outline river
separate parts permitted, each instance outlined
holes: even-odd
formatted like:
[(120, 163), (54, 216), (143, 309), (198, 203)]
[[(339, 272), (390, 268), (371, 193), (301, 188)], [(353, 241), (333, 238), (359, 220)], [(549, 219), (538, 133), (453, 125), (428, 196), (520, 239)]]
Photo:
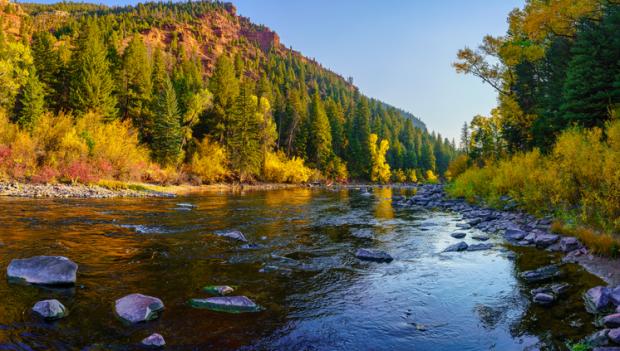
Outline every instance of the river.
[[(580, 293), (602, 282), (573, 264), (568, 266), (569, 276), (562, 280), (572, 284), (567, 296), (551, 308), (531, 304), (528, 286), (518, 278), (518, 272), (560, 260), (558, 255), (535, 249), (506, 247), (499, 235), (490, 237), (496, 248), (487, 251), (441, 253), (444, 248), (458, 241), (450, 236), (462, 220), (460, 214), (392, 207), (392, 195), (410, 195), (411, 189), (374, 188), (372, 196), (364, 196), (355, 188), (335, 191), (303, 188), (242, 193), (211, 193), (168, 199), (34, 199), (0, 198), (0, 265), (4, 280), (0, 279), (0, 350), (133, 350), (147, 336), (155, 331), (165, 336), (168, 350), (522, 350), (542, 345), (544, 349), (564, 349), (565, 341), (576, 340), (593, 331), (592, 317), (584, 311)], [(36, 255), (63, 255), (80, 265), (75, 288), (54, 289), (8, 283), (5, 269), (11, 259)], [(213, 284), (226, 284), (265, 307), (264, 312), (234, 315), (195, 309), (186, 304), (189, 298), (206, 297), (200, 288)], [(162, 298), (166, 309), (158, 320), (132, 326), (122, 324), (113, 313), (114, 300), (134, 291)], [(69, 317), (53, 322), (44, 322), (29, 311), (37, 300), (57, 298), (70, 310)], [(361, 246), (388, 251), (395, 259), (388, 263), (359, 261), (353, 254)], [(240, 229), (253, 245), (247, 246), (213, 235), (214, 230)], [(357, 230), (369, 230), (375, 239), (360, 239), (350, 235)], [(176, 207), (178, 203), (192, 203), (197, 207), (190, 210)], [(464, 240), (471, 243), (472, 228)], [(518, 258), (511, 257), (511, 250), (516, 250)]]

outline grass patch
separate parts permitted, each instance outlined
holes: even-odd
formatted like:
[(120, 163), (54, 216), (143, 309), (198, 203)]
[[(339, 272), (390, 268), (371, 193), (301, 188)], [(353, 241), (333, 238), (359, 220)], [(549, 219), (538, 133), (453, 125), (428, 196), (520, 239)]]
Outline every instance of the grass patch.
[(620, 238), (610, 233), (606, 233), (598, 232), (591, 228), (577, 225), (568, 225), (556, 220), (551, 224), (551, 231), (559, 234), (576, 237), (589, 248), (591, 252), (595, 254), (613, 257), (617, 257), (620, 249)]

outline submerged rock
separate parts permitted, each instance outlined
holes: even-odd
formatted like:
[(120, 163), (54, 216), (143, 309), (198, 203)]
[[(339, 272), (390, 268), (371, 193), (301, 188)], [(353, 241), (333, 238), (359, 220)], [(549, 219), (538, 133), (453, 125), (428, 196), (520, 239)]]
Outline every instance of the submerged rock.
[(520, 275), (520, 277), (528, 282), (537, 282), (551, 279), (557, 277), (561, 275), (561, 271), (557, 265), (548, 265), (550, 266), (545, 266), (537, 269), (523, 272)]
[(382, 262), (391, 262), (393, 259), (393, 257), (387, 253), (383, 251), (372, 249), (361, 248), (356, 251), (355, 255), (358, 259), (371, 261)]
[(177, 203), (176, 206), (180, 208), (190, 208), (188, 209), (196, 208), (197, 206), (193, 204), (189, 203)]
[(451, 235), (453, 238), (460, 239), (464, 238), (466, 235), (466, 233), (460, 232), (454, 232), (456, 233), (452, 233)]
[(605, 327), (612, 328), (619, 328), (620, 326), (620, 313), (616, 313), (603, 317), (602, 321)]
[(555, 299), (554, 295), (545, 293), (538, 293), (533, 297), (533, 301), (538, 304), (543, 305), (548, 305), (552, 304), (555, 300)]
[(488, 250), (493, 248), (493, 244), (487, 243), (479, 243), (477, 244), (472, 244), (467, 247), (467, 251), (477, 251)]
[(234, 288), (231, 287), (226, 285), (211, 285), (209, 286), (205, 286), (202, 290), (207, 293), (214, 295), (218, 295), (222, 296), (227, 295), (233, 292)]
[(53, 285), (74, 284), (76, 281), (76, 276), (78, 268), (77, 264), (65, 257), (61, 256), (36, 256), (31, 258), (19, 259), (15, 259), (11, 261), (7, 269), (7, 275), (9, 279), (19, 280), (34, 284)]
[(351, 230), (351, 236), (352, 236), (359, 239), (373, 239), (373, 233), (371, 229), (370, 229), (364, 228), (366, 229), (359, 229)]
[(202, 299), (198, 298), (190, 299), (189, 304), (195, 308), (202, 308), (220, 312), (235, 313), (258, 312), (264, 309), (261, 306), (256, 304), (255, 302), (244, 296), (233, 296), (229, 297), (214, 297)]
[(165, 345), (165, 341), (162, 335), (161, 335), (157, 333), (154, 333), (149, 336), (141, 341), (141, 345), (148, 347), (156, 347), (154, 348), (166, 346)]
[(455, 244), (449, 246), (442, 251), (447, 252), (451, 252), (464, 251), (468, 249), (468, 245), (463, 241), (462, 241)]
[(43, 318), (52, 320), (55, 319), (59, 319), (65, 317), (67, 313), (65, 306), (56, 299), (50, 299), (37, 302), (33, 307), (32, 310)]
[(598, 286), (588, 290), (584, 295), (584, 299), (587, 310), (592, 313), (596, 313), (601, 311), (608, 307), (610, 303), (610, 292), (609, 288), (602, 286)]
[(164, 308), (163, 302), (158, 298), (140, 294), (139, 293), (135, 293), (123, 297), (117, 300), (115, 304), (115, 311), (118, 317), (127, 322), (132, 323), (137, 323), (157, 319)]
[(227, 238), (233, 240), (235, 240), (243, 242), (248, 242), (248, 241), (242, 232), (235, 230), (228, 230), (224, 231), (216, 231), (214, 234), (218, 236)]
[(483, 235), (476, 235), (472, 236), (472, 239), (480, 241), (485, 241), (489, 240), (489, 236)]

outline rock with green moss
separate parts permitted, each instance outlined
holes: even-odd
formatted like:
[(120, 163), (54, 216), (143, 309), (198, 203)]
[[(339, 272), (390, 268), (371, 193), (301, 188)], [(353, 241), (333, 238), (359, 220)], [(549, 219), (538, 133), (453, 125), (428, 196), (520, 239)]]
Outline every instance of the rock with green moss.
[(216, 295), (221, 296), (228, 295), (234, 291), (234, 288), (226, 285), (208, 285), (210, 286), (205, 286), (202, 290), (204, 292), (212, 295)]
[(192, 307), (206, 309), (219, 312), (234, 313), (258, 312), (263, 310), (263, 308), (250, 299), (244, 296), (232, 296), (228, 297), (220, 296), (218, 297), (204, 298), (195, 298), (190, 300), (189, 303)]

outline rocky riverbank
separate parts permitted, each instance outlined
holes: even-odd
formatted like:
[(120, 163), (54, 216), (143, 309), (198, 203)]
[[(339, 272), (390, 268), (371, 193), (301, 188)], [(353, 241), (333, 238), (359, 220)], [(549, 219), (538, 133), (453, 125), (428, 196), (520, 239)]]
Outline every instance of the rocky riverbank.
[[(550, 232), (552, 218), (538, 218), (516, 210), (516, 206), (508, 201), (504, 211), (470, 204), (461, 199), (455, 199), (447, 197), (442, 185), (421, 185), (413, 197), (396, 196), (392, 199), (395, 207), (419, 207), (429, 209), (443, 209), (461, 214), (466, 223), (460, 226), (464, 229), (474, 228), (490, 234), (500, 234), (512, 246), (529, 246), (554, 252), (560, 252), (564, 255), (560, 264), (545, 266), (519, 274), (522, 279), (531, 284), (553, 283), (540, 286), (531, 290), (533, 302), (540, 305), (549, 306), (562, 297), (569, 285), (553, 281), (562, 275), (562, 263), (577, 263), (606, 282), (609, 286), (599, 286), (589, 289), (583, 296), (585, 309), (596, 316), (596, 326), (602, 329), (583, 340), (583, 345), (596, 351), (620, 351), (620, 260), (594, 256), (575, 237), (561, 236)], [(447, 247), (446, 251), (463, 251), (469, 249), (463, 241)], [(458, 239), (460, 235), (452, 235)]]
[(0, 182), (0, 196), (35, 198), (93, 198), (98, 199), (103, 198), (126, 197), (175, 197), (173, 193), (164, 192), (145, 189), (141, 190), (127, 189), (116, 189), (114, 190), (95, 185), (89, 185), (77, 184), (73, 185), (65, 184), (30, 184), (11, 182)]

